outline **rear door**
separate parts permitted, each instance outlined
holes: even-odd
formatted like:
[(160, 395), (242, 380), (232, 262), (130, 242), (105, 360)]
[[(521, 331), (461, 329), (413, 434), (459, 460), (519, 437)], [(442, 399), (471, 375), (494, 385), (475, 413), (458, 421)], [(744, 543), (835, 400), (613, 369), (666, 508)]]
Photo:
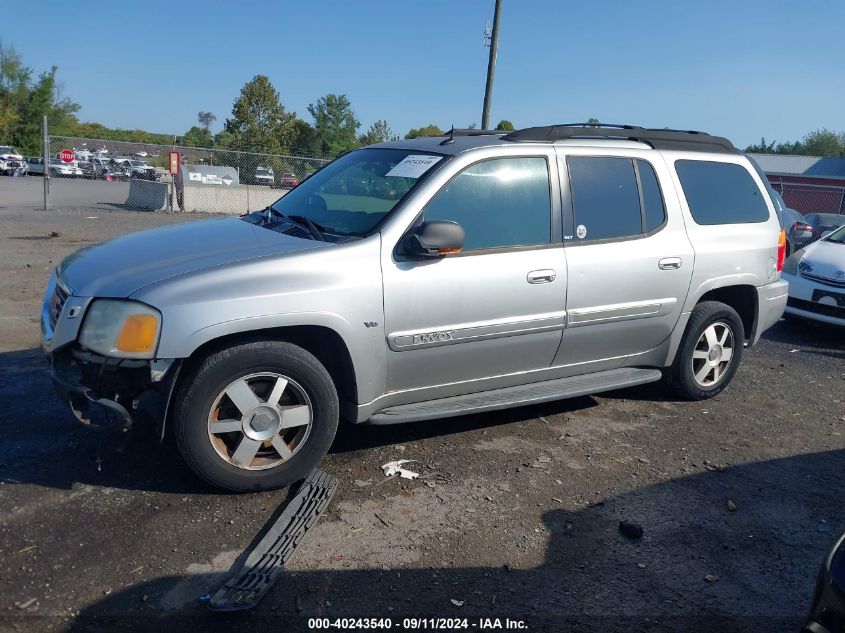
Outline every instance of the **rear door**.
[(658, 346), (670, 336), (679, 319), (690, 284), (694, 260), (693, 248), (687, 236), (677, 198), (665, 162), (657, 152), (620, 149), (618, 154), (598, 156), (574, 149), (559, 148), (559, 163), (564, 201), (564, 234), (568, 271), (567, 322), (560, 350), (553, 364), (560, 365), (603, 361), (602, 369), (622, 364), (624, 357), (644, 353)]

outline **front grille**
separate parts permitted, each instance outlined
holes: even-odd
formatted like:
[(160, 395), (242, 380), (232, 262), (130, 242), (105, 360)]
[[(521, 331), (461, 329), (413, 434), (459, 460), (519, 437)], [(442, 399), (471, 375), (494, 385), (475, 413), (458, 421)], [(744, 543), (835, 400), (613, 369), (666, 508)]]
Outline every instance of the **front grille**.
[(68, 292), (57, 282), (55, 288), (50, 304), (49, 316), (51, 328), (55, 329), (58, 320), (68, 296)]
[(787, 304), (790, 307), (805, 311), (836, 318), (845, 319), (845, 308), (823, 304), (816, 302), (803, 300), (790, 297)]
[(815, 282), (834, 287), (845, 288), (845, 277), (841, 280), (837, 279), (833, 279), (817, 275), (812, 274), (805, 272), (800, 272), (801, 277), (811, 280)]

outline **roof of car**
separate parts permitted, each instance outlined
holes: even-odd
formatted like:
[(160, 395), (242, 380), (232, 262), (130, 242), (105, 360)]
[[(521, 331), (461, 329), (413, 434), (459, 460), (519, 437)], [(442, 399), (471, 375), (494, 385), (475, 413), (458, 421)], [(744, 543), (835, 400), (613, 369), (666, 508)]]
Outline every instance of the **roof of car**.
[(512, 146), (516, 144), (560, 144), (599, 147), (642, 147), (732, 154), (739, 152), (728, 139), (696, 131), (661, 129), (651, 129), (627, 125), (609, 125), (565, 124), (561, 125), (528, 128), (511, 132), (475, 130), (452, 130), (441, 136), (399, 140), (380, 144), (374, 147), (406, 149), (452, 155), (461, 153), (475, 148), (495, 146)]

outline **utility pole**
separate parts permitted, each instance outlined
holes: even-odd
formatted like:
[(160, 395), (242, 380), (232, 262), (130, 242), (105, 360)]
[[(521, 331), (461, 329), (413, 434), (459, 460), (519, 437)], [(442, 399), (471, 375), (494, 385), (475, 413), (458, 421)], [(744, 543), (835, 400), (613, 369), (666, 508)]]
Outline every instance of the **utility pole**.
[(49, 196), (50, 176), (49, 172), (50, 164), (49, 151), (50, 153), (47, 116), (45, 114), (42, 121), (43, 143), (43, 177), (44, 199), (44, 209), (45, 211), (49, 210)]
[(488, 63), (485, 93), (483, 108), (481, 129), (485, 130), (489, 129), (489, 122), (496, 61), (497, 56), (501, 5), (502, 0), (496, 0), (495, 5), (493, 26), (489, 45), (490, 49)]

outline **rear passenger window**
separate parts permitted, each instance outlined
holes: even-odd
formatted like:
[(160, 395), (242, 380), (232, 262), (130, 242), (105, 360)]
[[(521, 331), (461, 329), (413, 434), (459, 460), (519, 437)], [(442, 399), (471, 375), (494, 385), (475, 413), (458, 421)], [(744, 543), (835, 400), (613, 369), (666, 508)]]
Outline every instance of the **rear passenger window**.
[(652, 166), (647, 162), (643, 160), (637, 160), (644, 210), (645, 232), (649, 233), (657, 229), (665, 223), (666, 219), (665, 207), (655, 172)]
[(746, 223), (765, 222), (769, 217), (769, 211), (762, 192), (753, 179), (750, 173), (742, 166), (737, 164), (706, 161), (677, 160), (675, 166), (685, 196), (693, 218), (697, 224), (704, 225)]
[(577, 240), (596, 240), (629, 237), (642, 234), (642, 221), (638, 188), (632, 160), (627, 158), (586, 157), (572, 157), (567, 158)]
[(573, 157), (567, 159), (575, 224), (575, 233), (578, 241), (589, 240), (620, 239), (640, 236), (658, 230), (666, 221), (665, 208), (657, 177), (651, 164), (644, 160), (612, 157)]

